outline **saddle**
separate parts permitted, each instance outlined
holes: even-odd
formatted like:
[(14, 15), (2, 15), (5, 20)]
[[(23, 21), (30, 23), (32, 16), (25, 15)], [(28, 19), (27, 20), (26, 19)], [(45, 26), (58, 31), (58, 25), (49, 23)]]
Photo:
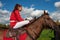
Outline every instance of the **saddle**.
[(24, 33), (25, 32), (23, 28), (18, 28), (20, 29), (9, 29), (6, 34), (6, 37), (10, 38), (11, 37), (15, 37), (19, 35)]

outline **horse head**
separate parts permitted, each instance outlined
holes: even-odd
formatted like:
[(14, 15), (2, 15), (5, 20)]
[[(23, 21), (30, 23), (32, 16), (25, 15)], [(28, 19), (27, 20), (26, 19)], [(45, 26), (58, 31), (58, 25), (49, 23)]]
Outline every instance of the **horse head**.
[(48, 27), (54, 30), (59, 32), (60, 33), (58, 25), (52, 20), (52, 17), (51, 19), (48, 13), (44, 11), (44, 13), (41, 17), (43, 20), (43, 25), (44, 27)]

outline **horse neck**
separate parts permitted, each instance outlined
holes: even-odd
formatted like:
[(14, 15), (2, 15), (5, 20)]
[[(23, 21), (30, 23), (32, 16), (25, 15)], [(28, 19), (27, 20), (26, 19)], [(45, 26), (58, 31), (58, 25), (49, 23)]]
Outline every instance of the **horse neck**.
[(42, 23), (43, 25), (42, 21), (43, 23), (43, 19), (40, 18), (38, 19), (30, 25), (28, 27), (28, 32), (35, 38), (37, 38), (41, 32), (43, 28)]

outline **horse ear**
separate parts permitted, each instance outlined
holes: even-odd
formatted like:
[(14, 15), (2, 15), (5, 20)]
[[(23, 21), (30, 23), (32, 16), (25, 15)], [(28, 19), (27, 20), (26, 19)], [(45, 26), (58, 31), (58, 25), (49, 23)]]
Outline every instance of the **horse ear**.
[(49, 15), (48, 12), (47, 13), (44, 9), (44, 15)]
[(44, 9), (44, 14), (46, 14), (45, 10)]
[(45, 15), (45, 11), (44, 9), (44, 13)]

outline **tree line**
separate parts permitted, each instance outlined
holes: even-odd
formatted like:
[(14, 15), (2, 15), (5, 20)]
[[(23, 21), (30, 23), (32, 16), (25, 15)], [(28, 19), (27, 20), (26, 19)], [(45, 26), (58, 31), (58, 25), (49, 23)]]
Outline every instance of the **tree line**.
[[(4, 24), (1, 24), (0, 22), (0, 29), (6, 29), (10, 27), (8, 23), (8, 25)], [(56, 22), (56, 23), (59, 27), (60, 25), (60, 23), (58, 19)]]

